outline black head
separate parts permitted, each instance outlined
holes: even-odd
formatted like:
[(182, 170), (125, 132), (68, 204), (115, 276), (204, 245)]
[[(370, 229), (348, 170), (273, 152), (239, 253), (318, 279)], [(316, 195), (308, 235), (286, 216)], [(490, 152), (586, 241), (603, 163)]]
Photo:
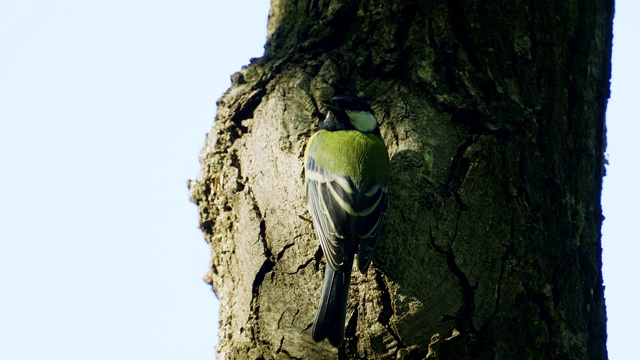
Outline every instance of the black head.
[(337, 95), (324, 105), (329, 109), (327, 116), (324, 121), (320, 124), (320, 128), (332, 131), (343, 130), (357, 130), (363, 132), (379, 132), (376, 119), (372, 109), (367, 102), (357, 97), (349, 95)]
[(367, 102), (362, 99), (355, 96), (349, 95), (335, 95), (326, 105), (332, 110), (341, 109), (339, 110), (360, 111), (368, 112), (374, 114), (372, 109)]

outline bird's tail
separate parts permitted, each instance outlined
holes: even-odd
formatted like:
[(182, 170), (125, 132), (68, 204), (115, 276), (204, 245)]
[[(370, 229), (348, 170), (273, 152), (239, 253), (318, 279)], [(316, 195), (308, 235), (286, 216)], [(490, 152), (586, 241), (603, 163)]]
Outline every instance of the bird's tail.
[(343, 269), (334, 271), (329, 265), (326, 265), (323, 287), (318, 311), (312, 329), (312, 337), (315, 342), (320, 342), (326, 338), (332, 346), (339, 347), (343, 341), (345, 328), (346, 308), (352, 268), (352, 266), (344, 266)]

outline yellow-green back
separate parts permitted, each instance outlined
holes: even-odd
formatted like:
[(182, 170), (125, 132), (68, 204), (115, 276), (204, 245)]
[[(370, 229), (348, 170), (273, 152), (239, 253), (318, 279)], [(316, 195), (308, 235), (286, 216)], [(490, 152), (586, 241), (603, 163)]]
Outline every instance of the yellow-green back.
[(350, 177), (357, 186), (365, 186), (373, 180), (379, 183), (383, 183), (387, 181), (389, 170), (389, 159), (387, 150), (380, 136), (369, 133), (364, 133), (354, 130), (329, 131), (325, 130), (320, 130), (312, 136), (308, 143), (305, 153), (305, 159), (309, 156), (313, 157), (317, 165), (323, 168), (330, 173)]

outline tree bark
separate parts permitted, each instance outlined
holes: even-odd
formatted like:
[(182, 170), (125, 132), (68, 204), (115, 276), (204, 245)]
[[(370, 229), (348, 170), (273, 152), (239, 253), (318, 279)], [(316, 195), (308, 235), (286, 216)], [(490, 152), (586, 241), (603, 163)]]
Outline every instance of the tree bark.
[[(212, 249), (211, 271), (206, 275), (221, 303), (218, 358), (235, 359), (343, 358), (422, 359), (607, 359), (604, 298), (601, 269), (601, 186), (604, 167), (605, 131), (604, 116), (609, 90), (613, 0), (526, 1), (404, 1), (272, 0), (265, 54), (232, 76), (232, 85), (219, 101), (216, 122), (201, 153), (202, 170), (197, 180), (190, 182), (190, 197), (199, 207), (201, 228)], [(390, 205), (373, 264), (366, 277), (354, 272), (348, 304), (345, 342), (340, 349), (312, 342), (310, 332), (320, 293), (324, 262), (311, 222), (304, 219), (303, 150), (325, 109), (319, 104), (339, 93), (352, 93), (368, 99), (381, 123), (381, 132), (391, 154)]]

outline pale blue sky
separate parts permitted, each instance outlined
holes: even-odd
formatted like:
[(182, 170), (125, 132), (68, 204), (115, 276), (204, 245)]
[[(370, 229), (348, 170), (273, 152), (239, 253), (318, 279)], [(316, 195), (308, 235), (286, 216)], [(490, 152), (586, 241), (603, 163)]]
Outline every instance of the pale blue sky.
[[(262, 52), (266, 34), (267, 0), (112, 1), (108, 2), (24, 0), (0, 3), (0, 163), (3, 169), (0, 181), (0, 359), (162, 359), (213, 359), (217, 322), (217, 300), (201, 279), (208, 267), (208, 248), (197, 226), (197, 210), (188, 200), (186, 182), (199, 174), (198, 153), (213, 122), (215, 102), (230, 85), (229, 76)], [(637, 46), (634, 36), (640, 33), (634, 14), (640, 13), (637, 1), (618, 1), (614, 46), (614, 73), (609, 111), (608, 176), (605, 183), (604, 271), (609, 319), (609, 350), (611, 359), (630, 359), (635, 352), (635, 325), (640, 322), (636, 302), (640, 239), (635, 223), (639, 220), (635, 145), (639, 132), (635, 90), (640, 83)]]
[(187, 180), (195, 178), (199, 171), (198, 154), (213, 123), (216, 101), (230, 84), (229, 77), (252, 57), (262, 56), (266, 33), (268, 0), (223, 1), (213, 0), (166, 1), (142, 1), (23, 0), (2, 2), (0, 9), (0, 161), (3, 169), (0, 179), (0, 295), (0, 359), (213, 359), (218, 304), (209, 286), (201, 280), (208, 268), (208, 248), (198, 227), (197, 207), (188, 201)]

